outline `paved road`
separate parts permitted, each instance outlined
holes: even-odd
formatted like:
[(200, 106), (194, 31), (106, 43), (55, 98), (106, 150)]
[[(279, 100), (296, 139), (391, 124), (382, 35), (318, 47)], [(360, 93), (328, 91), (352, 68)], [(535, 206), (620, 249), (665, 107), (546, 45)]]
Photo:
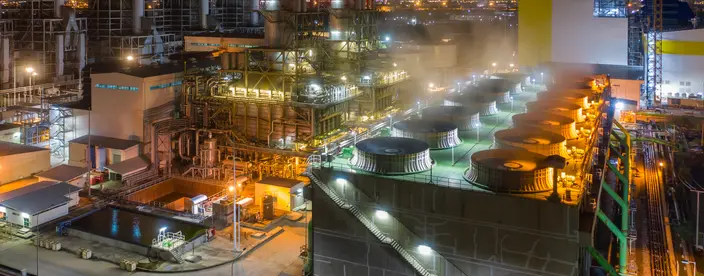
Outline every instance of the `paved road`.
[[(261, 247), (246, 256), (240, 263), (237, 273), (233, 273), (233, 266), (230, 264), (195, 272), (167, 274), (181, 276), (200, 275), (217, 276), (236, 275), (277, 276), (283, 271), (288, 269), (296, 271), (302, 268), (302, 263), (298, 258), (299, 249), (305, 238), (305, 228), (299, 227), (285, 227), (285, 231)], [(132, 273), (121, 270), (115, 265), (106, 262), (90, 260), (83, 260), (72, 254), (62, 251), (57, 252), (44, 249), (39, 249), (39, 275), (56, 276), (91, 276), (95, 275), (104, 276), (139, 275), (137, 276), (156, 275), (162, 276), (166, 274), (140, 272)], [(36, 248), (27, 242), (6, 248), (0, 252), (0, 264), (17, 269), (26, 268), (29, 273), (36, 274)]]

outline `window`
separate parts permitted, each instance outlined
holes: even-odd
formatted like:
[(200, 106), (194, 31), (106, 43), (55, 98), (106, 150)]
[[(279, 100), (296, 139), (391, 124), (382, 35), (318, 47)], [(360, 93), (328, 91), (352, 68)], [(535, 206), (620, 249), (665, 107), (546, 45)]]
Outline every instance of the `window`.
[(680, 86), (684, 86), (685, 84), (685, 82), (684, 81), (680, 81), (679, 84)]
[(239, 44), (228, 44), (228, 47), (243, 48), (251, 48), (258, 47), (253, 45)]
[(110, 89), (117, 90), (134, 91), (138, 91), (140, 90), (136, 87), (128, 86), (122, 86), (107, 84), (96, 84), (95, 87), (97, 88)]
[(670, 83), (670, 81), (669, 80), (666, 80), (665, 79), (664, 84), (669, 85)]
[(691, 82), (689, 81), (687, 81), (685, 85), (687, 86), (691, 86)]
[(199, 46), (214, 47), (218, 47), (222, 44), (212, 43), (191, 43), (192, 46)]
[(32, 225), (30, 225), (30, 221), (29, 218), (23, 218), (23, 226), (28, 228)]
[(150, 85), (150, 90), (154, 90), (166, 88), (181, 85), (182, 83), (183, 82), (179, 80), (169, 83), (162, 84), (151, 86)]

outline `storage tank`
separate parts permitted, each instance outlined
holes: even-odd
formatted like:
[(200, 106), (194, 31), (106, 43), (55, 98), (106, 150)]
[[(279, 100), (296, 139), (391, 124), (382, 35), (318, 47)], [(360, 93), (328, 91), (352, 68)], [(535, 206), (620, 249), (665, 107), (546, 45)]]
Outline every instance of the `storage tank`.
[(562, 135), (548, 131), (533, 127), (523, 127), (521, 128), (514, 128), (497, 131), (494, 135), (494, 148), (505, 149), (523, 149), (546, 156), (555, 155), (567, 156), (566, 147), (566, 140)]
[(429, 147), (427, 143), (419, 140), (409, 138), (397, 137), (376, 137), (374, 138), (366, 139), (355, 144), (353, 156), (350, 160), (350, 164), (364, 171), (381, 174), (404, 174), (415, 173), (429, 170), (432, 166), (432, 162), (430, 155)]
[(542, 92), (538, 93), (537, 97), (539, 101), (552, 100), (563, 100), (568, 102), (573, 103), (578, 105), (584, 109), (589, 107), (589, 94), (586, 94), (579, 90), (568, 90), (564, 91), (556, 90), (549, 90)]
[(471, 183), (488, 190), (501, 193), (533, 193), (551, 191), (553, 184), (553, 176), (554, 170), (546, 165), (545, 161), (547, 157), (543, 155), (538, 154), (522, 149), (492, 149), (477, 152), (472, 155), (470, 168), (465, 172), (465, 178)]
[(444, 105), (449, 106), (466, 106), (478, 110), (480, 116), (486, 116), (498, 114), (498, 110), (496, 104), (496, 100), (493, 96), (489, 95), (472, 93), (453, 93), (446, 96), (444, 101)]
[(579, 105), (562, 100), (543, 100), (541, 101), (530, 102), (526, 104), (526, 108), (527, 112), (546, 112), (555, 114), (567, 117), (572, 119), (576, 122), (580, 122), (584, 121), (584, 117), (582, 114), (582, 109)]
[(482, 126), (479, 117), (479, 110), (465, 106), (433, 106), (422, 109), (422, 119), (433, 120), (447, 121), (456, 125), (460, 131), (465, 130), (472, 130)]
[(538, 112), (540, 113), (527, 113), (517, 114), (512, 116), (512, 120), (514, 128), (537, 128), (559, 134), (569, 140), (578, 138), (578, 134), (576, 130), (576, 124), (574, 120), (570, 118), (549, 113)]
[(392, 136), (397, 137), (413, 138), (427, 143), (431, 149), (441, 149), (454, 147), (460, 144), (461, 142), (458, 136), (458, 127), (454, 124), (447, 121), (416, 119), (410, 119), (394, 123), (392, 130)]

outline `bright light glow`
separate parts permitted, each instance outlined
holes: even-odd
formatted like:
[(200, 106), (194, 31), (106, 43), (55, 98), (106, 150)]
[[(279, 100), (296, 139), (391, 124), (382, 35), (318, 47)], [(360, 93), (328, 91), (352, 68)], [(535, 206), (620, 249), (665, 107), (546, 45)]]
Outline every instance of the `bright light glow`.
[(34, 72), (34, 69), (32, 67), (28, 67), (24, 70), (28, 73), (30, 73)]
[(317, 84), (313, 84), (309, 85), (315, 90), (319, 90), (320, 88), (321, 87)]
[(21, 134), (21, 132), (16, 132), (12, 135), (15, 136), (20, 136)]
[(300, 187), (299, 190), (298, 188), (296, 192), (299, 194), (303, 193), (302, 192), (302, 190)]
[(337, 184), (344, 185), (346, 182), (346, 180), (342, 178), (337, 178), (336, 181)]
[(37, 73), (36, 72), (32, 72), (31, 75), (33, 76), (37, 76)]
[(428, 86), (429, 88), (433, 88), (434, 87), (434, 83), (429, 83)]
[(130, 61), (134, 60), (134, 57), (131, 55), (130, 55), (126, 57), (128, 61)]
[(313, 55), (313, 51), (311, 50), (309, 50), (309, 56), (312, 56)]
[(397, 63), (393, 63), (393, 66), (396, 67), (397, 67)]
[(341, 79), (342, 81), (346, 81), (347, 80), (346, 76), (342, 76)]
[(492, 66), (495, 67), (497, 66), (497, 63), (492, 63)]
[(390, 41), (390, 37), (388, 36), (386, 36), (385, 39), (386, 42)]
[(419, 245), (417, 248), (418, 252), (423, 255), (431, 255), (432, 253), (432, 249), (429, 247), (425, 245)]
[(509, 67), (513, 68), (514, 66), (515, 65), (511, 63), (510, 65), (509, 63)]
[(163, 227), (159, 229), (159, 232), (165, 232), (165, 231), (167, 228), (168, 227)]
[(661, 161), (659, 164), (660, 167), (663, 167), (664, 165), (663, 161), (662, 163)]
[(540, 74), (542, 77), (544, 73), (541, 72)]
[(30, 217), (29, 214), (25, 213), (21, 213), (21, 217), (24, 218), (29, 218)]
[(234, 190), (234, 185), (233, 187), (232, 185), (228, 187), (228, 190), (231, 192), (235, 191)]
[(617, 102), (615, 105), (616, 109), (623, 109), (624, 105), (622, 102)]
[(0, 206), (0, 212), (6, 212), (6, 208), (4, 206)]
[(369, 76), (363, 76), (363, 79), (365, 80), (369, 80), (372, 78)]
[(375, 214), (377, 218), (382, 219), (386, 219), (390, 216), (389, 215), (386, 211), (380, 210), (376, 210)]

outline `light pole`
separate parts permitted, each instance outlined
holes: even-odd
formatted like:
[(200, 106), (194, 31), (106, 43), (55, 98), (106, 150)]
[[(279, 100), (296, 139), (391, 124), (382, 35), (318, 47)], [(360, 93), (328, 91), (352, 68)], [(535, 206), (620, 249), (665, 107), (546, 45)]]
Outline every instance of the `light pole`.
[(354, 140), (353, 145), (356, 145), (357, 139), (357, 133), (356, 131), (352, 131), (353, 137), (355, 138), (353, 138)]
[[(494, 73), (496, 72), (497, 62), (496, 64), (495, 62), (490, 65), (493, 67)], [(491, 70), (490, 71), (491, 73)]]
[(31, 102), (32, 100), (32, 75), (37, 73), (34, 72), (34, 68), (30, 66), (25, 68), (25, 72), (29, 75), (29, 96)]
[(430, 98), (432, 94), (432, 90), (434, 87), (434, 82), (433, 84), (432, 82), (428, 84), (428, 90), (427, 90), (430, 95), (426, 97), (426, 106), (428, 106), (429, 98)]
[(387, 116), (389, 120), (389, 128), (390, 128), (392, 127), (393, 119), (392, 115), (390, 114), (387, 115)]
[(512, 63), (510, 64), (509, 65), (510, 69), (512, 72), (515, 65)]
[(459, 82), (457, 82), (458, 89), (457, 92), (459, 93), (461, 89), (461, 83)]
[(512, 97), (510, 97), (511, 105), (511, 113), (513, 113), (514, 102), (514, 98)]
[(542, 72), (540, 73), (541, 79), (541, 85), (545, 84), (544, 83), (544, 73)]
[(472, 75), (472, 79), (473, 79), (472, 83), (476, 83), (476, 75)]
[(476, 130), (476, 138), (478, 144), (479, 141), (479, 131), (480, 126), (478, 123), (474, 125)]

